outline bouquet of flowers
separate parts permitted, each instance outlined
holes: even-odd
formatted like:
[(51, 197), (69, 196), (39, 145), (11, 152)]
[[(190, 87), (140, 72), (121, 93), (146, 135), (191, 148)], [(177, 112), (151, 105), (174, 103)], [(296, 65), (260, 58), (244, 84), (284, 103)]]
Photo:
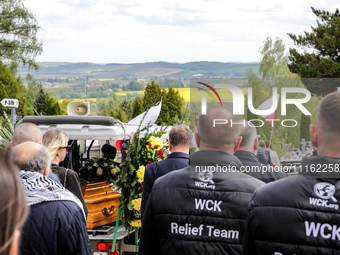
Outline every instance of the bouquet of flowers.
[(117, 182), (119, 176), (121, 169), (120, 171), (119, 163), (116, 162), (111, 159), (101, 158), (90, 158), (83, 163), (83, 165), (80, 169), (80, 177), (88, 181), (101, 181), (106, 180), (110, 181), (114, 183)]
[(141, 212), (140, 212), (144, 178), (145, 166), (152, 163), (165, 159), (169, 153), (169, 148), (168, 141), (161, 136), (166, 133), (163, 129), (150, 133), (145, 138), (139, 139), (140, 131), (136, 132), (129, 146), (127, 157), (125, 161), (121, 165), (121, 172), (120, 177), (116, 184), (121, 190), (121, 203), (123, 215), (122, 220), (125, 224), (125, 226), (129, 231), (132, 228), (137, 228), (141, 227)]

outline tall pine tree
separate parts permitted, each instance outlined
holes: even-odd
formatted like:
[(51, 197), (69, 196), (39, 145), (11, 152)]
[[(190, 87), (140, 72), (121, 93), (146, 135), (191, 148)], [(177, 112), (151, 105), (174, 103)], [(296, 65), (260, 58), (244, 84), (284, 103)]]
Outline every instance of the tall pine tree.
[(137, 97), (134, 102), (134, 107), (133, 109), (132, 118), (134, 118), (145, 111), (143, 106), (141, 102), (141, 99), (138, 97)]
[(182, 108), (184, 104), (184, 101), (177, 90), (176, 92), (171, 86), (169, 90), (161, 89), (158, 83), (153, 81), (147, 84), (144, 94), (143, 101), (143, 106), (145, 110), (146, 110), (158, 102), (163, 95), (162, 108), (158, 119), (156, 124), (163, 125), (173, 125), (176, 121), (176, 115), (178, 120), (182, 118)]
[(42, 86), (42, 84), (39, 84), (39, 91), (36, 98), (35, 97), (34, 105), (35, 115), (45, 115), (47, 114), (48, 104), (48, 95), (45, 91)]
[[(288, 66), (291, 72), (296, 73), (302, 78), (340, 78), (340, 13), (338, 9), (333, 13), (316, 9), (311, 7), (312, 11), (318, 18), (316, 27), (311, 26), (312, 32), (304, 32), (304, 35), (296, 35), (289, 33), (288, 34), (295, 44), (304, 51), (300, 53), (295, 49), (290, 49), (290, 53), (289, 58), (290, 62)], [(324, 95), (337, 90), (339, 79), (336, 83), (333, 79), (330, 82), (318, 79), (302, 79), (309, 91), (317, 95)]]

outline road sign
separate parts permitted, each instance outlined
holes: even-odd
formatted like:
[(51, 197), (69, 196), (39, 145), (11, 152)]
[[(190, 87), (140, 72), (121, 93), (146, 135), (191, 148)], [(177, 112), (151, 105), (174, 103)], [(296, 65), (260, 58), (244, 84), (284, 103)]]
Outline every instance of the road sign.
[(16, 99), (8, 99), (6, 98), (2, 100), (1, 103), (4, 107), (18, 108), (19, 104), (19, 101)]

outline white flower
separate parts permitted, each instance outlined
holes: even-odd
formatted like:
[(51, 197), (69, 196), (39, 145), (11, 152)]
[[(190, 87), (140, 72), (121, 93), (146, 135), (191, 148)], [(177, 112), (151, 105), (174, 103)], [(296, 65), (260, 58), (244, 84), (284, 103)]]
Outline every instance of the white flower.
[(96, 172), (98, 176), (101, 176), (103, 173), (103, 169), (99, 167)]
[(113, 175), (120, 171), (120, 169), (119, 168), (115, 166), (115, 167), (111, 169), (111, 174)]

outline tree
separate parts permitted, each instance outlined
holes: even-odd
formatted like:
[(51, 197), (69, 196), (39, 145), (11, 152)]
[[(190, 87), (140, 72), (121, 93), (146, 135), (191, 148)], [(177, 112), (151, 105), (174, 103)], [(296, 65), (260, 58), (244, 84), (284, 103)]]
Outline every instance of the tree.
[[(16, 99), (19, 89), (18, 81), (15, 77), (15, 76), (7, 66), (0, 61), (0, 96), (1, 100), (4, 98), (12, 98)], [(0, 105), (0, 111), (1, 113), (6, 110), (9, 109)], [(19, 101), (19, 103), (19, 108), (21, 105)]]
[[(247, 86), (252, 87), (253, 95), (253, 105), (256, 109), (269, 98), (272, 97), (272, 91), (273, 87), (278, 88), (278, 93), (281, 93), (280, 89), (284, 87), (304, 87), (304, 85), (295, 73), (294, 75), (288, 70), (287, 65), (288, 58), (285, 52), (285, 47), (281, 39), (277, 38), (274, 41), (268, 36), (260, 50), (262, 55), (262, 59), (260, 64), (261, 68), (260, 73), (263, 79), (259, 78), (251, 69), (247, 73), (248, 81)], [(300, 132), (299, 127), (291, 128), (287, 128), (279, 124), (278, 120), (274, 126), (275, 129), (272, 138), (273, 144), (277, 144), (281, 140), (285, 142), (288, 138), (290, 143), (294, 144), (295, 147), (299, 147), (300, 143)], [(255, 115), (249, 111), (247, 104), (246, 103), (247, 114), (246, 119), (261, 119), (265, 122), (263, 126), (257, 128), (258, 133), (261, 137), (262, 140), (270, 139), (272, 128), (269, 122), (260, 117)], [(280, 104), (279, 102), (276, 118), (281, 120), (288, 119), (301, 120), (301, 111), (297, 110), (295, 105), (287, 105), (287, 115), (281, 115)], [(289, 98), (298, 98), (301, 96), (296, 94), (290, 94)]]
[(163, 87), (166, 88), (171, 88), (169, 87), (178, 88), (183, 88), (185, 87), (183, 83), (181, 81), (174, 79), (168, 79), (164, 81)]
[[(322, 11), (311, 7), (313, 12), (321, 21), (317, 21), (317, 27), (311, 27), (312, 32), (304, 32), (304, 35), (296, 35), (289, 33), (288, 34), (295, 44), (296, 45), (303, 49), (303, 53), (299, 53), (296, 49), (289, 49), (289, 60), (291, 61), (288, 65), (291, 72), (296, 73), (302, 78), (340, 78), (340, 14), (338, 9), (333, 13), (326, 11)], [(304, 83), (309, 90), (311, 92), (317, 95), (324, 95), (336, 90), (338, 84), (336, 81), (329, 84), (314, 79), (312, 80), (303, 80)]]
[(145, 110), (149, 108), (159, 101), (161, 96), (162, 96), (162, 92), (160, 87), (159, 84), (153, 81), (150, 83), (148, 83), (145, 89), (144, 93), (143, 102), (143, 106)]
[(127, 122), (128, 121), (132, 119), (133, 111), (133, 102), (132, 100), (128, 101), (127, 99), (124, 99), (120, 106), (120, 109), (125, 112), (127, 118)]
[(301, 114), (300, 129), (300, 139), (306, 139), (304, 140), (309, 141), (310, 139), (309, 128), (310, 123), (311, 125), (311, 120), (310, 116), (307, 116), (303, 114)]
[(110, 116), (115, 118), (123, 122), (128, 122), (132, 117), (132, 102), (125, 100), (124, 99), (123, 103), (115, 93), (112, 98), (108, 101), (101, 103), (100, 104), (99, 108), (103, 109), (99, 112), (100, 115), (105, 116)]
[(126, 112), (124, 112), (122, 108), (120, 108), (116, 111), (111, 112), (111, 116), (125, 123), (128, 122), (128, 118)]
[(134, 105), (132, 116), (132, 118), (134, 118), (145, 111), (145, 110), (141, 102), (141, 100), (138, 96), (135, 100)]
[(46, 111), (48, 108), (48, 95), (45, 91), (42, 86), (42, 84), (39, 84), (39, 91), (36, 98), (35, 99), (34, 104), (35, 114), (38, 115), (46, 115)]
[(178, 91), (175, 91), (171, 86), (168, 90), (168, 91), (164, 90), (163, 99), (163, 103), (161, 113), (157, 122), (160, 124), (173, 125), (175, 122), (176, 115), (178, 119), (182, 119), (182, 112), (181, 110), (184, 104), (184, 100), (183, 99), (180, 95)]
[(289, 72), (287, 65), (288, 61), (288, 57), (285, 52), (285, 46), (281, 38), (276, 38), (274, 42), (270, 36), (268, 36), (263, 43), (263, 45), (260, 49), (260, 54), (261, 52), (262, 57), (259, 69), (262, 79), (268, 79), (283, 78), (287, 76)]
[(163, 125), (173, 125), (176, 121), (175, 117), (177, 116), (178, 119), (182, 119), (182, 108), (184, 104), (184, 101), (177, 90), (176, 92), (171, 86), (168, 90), (160, 88), (159, 84), (153, 81), (150, 83), (148, 83), (144, 92), (143, 102), (143, 106), (145, 110), (146, 110), (158, 102), (163, 95), (162, 108), (158, 119), (156, 124)]
[(125, 90), (130, 91), (135, 91), (144, 90), (144, 86), (138, 82), (136, 81), (131, 81), (125, 86)]
[(59, 103), (57, 102), (59, 101), (55, 101), (53, 107), (53, 111), (52, 109), (53, 114), (51, 115), (63, 115), (63, 112), (61, 108)]
[(53, 99), (49, 97), (47, 101), (47, 108), (45, 110), (45, 114), (43, 115), (54, 115), (54, 108), (53, 110), (54, 104)]
[(39, 65), (35, 62), (35, 58), (42, 53), (42, 43), (37, 38), (37, 33), (40, 28), (34, 15), (26, 8), (21, 0), (0, 0), (0, 56), (3, 61), (8, 61), (14, 65), (21, 64), (28, 67), (37, 69)]
[(42, 115), (59, 115), (63, 114), (63, 112), (58, 102), (51, 97), (49, 95), (44, 89), (40, 83), (38, 86), (39, 87), (39, 91), (35, 98), (34, 102), (34, 106), (35, 114)]

